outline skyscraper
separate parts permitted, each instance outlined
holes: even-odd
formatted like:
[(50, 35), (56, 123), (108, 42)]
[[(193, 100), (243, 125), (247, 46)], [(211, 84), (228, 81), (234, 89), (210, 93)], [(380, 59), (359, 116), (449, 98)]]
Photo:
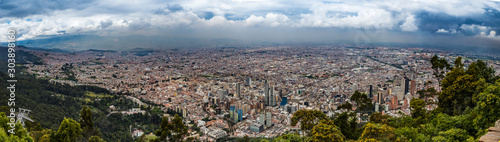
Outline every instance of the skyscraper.
[(268, 80), (263, 80), (265, 81), (264, 84), (264, 91), (263, 91), (265, 94), (265, 101), (264, 102), (266, 106), (269, 105), (269, 87), (267, 81)]
[(248, 85), (251, 85), (252, 83), (252, 81), (250, 77), (248, 77), (246, 81)]
[(237, 114), (239, 122), (240, 121), (242, 121), (243, 115), (242, 117), (243, 111), (242, 109), (237, 109)]
[(367, 97), (372, 98), (373, 97), (372, 90), (373, 92), (372, 87), (374, 86), (370, 85), (369, 86), (369, 96)]
[(286, 97), (282, 97), (282, 100), (280, 105), (283, 106), (285, 106), (287, 104), (288, 100), (288, 98)]
[(403, 79), (402, 84), (402, 86), (404, 90), (404, 95), (406, 95), (409, 91), (409, 78), (405, 76)]
[(226, 95), (227, 92), (225, 90), (221, 89), (220, 88), (217, 92), (219, 99), (223, 100), (227, 94)]
[(264, 125), (266, 124), (265, 121), (265, 112), (263, 112), (259, 114), (259, 122)]
[(410, 83), (410, 93), (413, 97), (417, 97), (415, 96), (416, 94), (416, 81), (415, 80), (411, 80)]
[(383, 102), (383, 97), (384, 97), (382, 92), (378, 92), (377, 99), (378, 104), (382, 104)]
[(271, 112), (267, 112), (266, 115), (266, 126), (269, 127), (272, 125), (271, 119), (272, 115)]
[(234, 123), (237, 123), (239, 119), (238, 117), (240, 117), (235, 113), (233, 114), (235, 114), (233, 119)]
[(240, 97), (240, 88), (241, 84), (240, 83), (236, 83), (236, 95), (235, 93), (236, 97), (237, 98), (239, 99)]
[(277, 105), (276, 104), (276, 98), (274, 92), (274, 87), (270, 88), (270, 89), (269, 93), (270, 91), (270, 96), (269, 101), (270, 99), (270, 104), (268, 105), (273, 106)]
[(230, 106), (230, 118), (233, 119), (234, 119), (235, 106)]

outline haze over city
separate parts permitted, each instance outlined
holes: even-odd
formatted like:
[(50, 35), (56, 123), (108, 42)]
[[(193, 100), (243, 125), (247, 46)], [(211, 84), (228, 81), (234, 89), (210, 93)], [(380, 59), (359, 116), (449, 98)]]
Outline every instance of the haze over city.
[[(81, 0), (71, 1), (23, 1), (15, 1), (3, 0), (0, 7), (0, 32), (5, 32), (11, 27), (20, 29), (18, 33), (18, 41), (29, 40), (25, 44), (39, 47), (43, 47), (51, 42), (62, 42), (51, 46), (80, 50), (85, 49), (129, 49), (138, 47), (142, 45), (146, 48), (210, 46), (225, 45), (274, 43), (278, 44), (299, 43), (327, 43), (360, 45), (401, 44), (408, 44), (412, 46), (451, 47), (474, 47), (497, 48), (500, 44), (500, 39), (496, 34), (500, 26), (500, 6), (498, 1), (486, 0), (480, 0), (470, 1), (466, 0), (440, 1), (429, 0), (395, 1), (385, 0), (365, 1), (355, 0), (351, 1), (329, 0), (296, 1), (280, 0), (217, 0), (211, 1), (203, 0), (161, 1), (157, 0), (145, 1), (114, 1), (110, 0), (94, 1)], [(0, 41), (5, 42), (8, 38), (2, 34)], [(37, 39), (49, 39), (37, 42)], [(141, 40), (136, 40), (139, 35)]]

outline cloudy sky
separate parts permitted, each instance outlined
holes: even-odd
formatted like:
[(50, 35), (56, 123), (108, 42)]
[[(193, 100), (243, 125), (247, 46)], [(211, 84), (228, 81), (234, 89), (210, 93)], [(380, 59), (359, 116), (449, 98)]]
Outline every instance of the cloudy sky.
[[(126, 1), (108, 0), (0, 0), (0, 33), (7, 33), (7, 29), (12, 27), (18, 29), (18, 40), (35, 40), (53, 37), (61, 37), (75, 35), (92, 35), (106, 37), (124, 36), (171, 37), (177, 37), (203, 39), (233, 39), (255, 41), (268, 41), (289, 42), (293, 41), (306, 42), (341, 41), (356, 43), (379, 42), (386, 42), (441, 45), (446, 46), (454, 46), (458, 45), (488, 47), (500, 47), (500, 37), (496, 32), (500, 32), (500, 1), (490, 0), (342, 0), (169, 0), (132, 0)], [(5, 42), (8, 34), (2, 34), (0, 38), (0, 42)]]

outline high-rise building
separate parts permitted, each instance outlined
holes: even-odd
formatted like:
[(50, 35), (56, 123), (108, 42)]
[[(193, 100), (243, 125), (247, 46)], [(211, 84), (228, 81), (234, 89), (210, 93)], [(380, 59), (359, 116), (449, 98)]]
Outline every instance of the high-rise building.
[(246, 80), (246, 82), (248, 85), (252, 85), (252, 81), (250, 77), (249, 76)]
[(242, 121), (243, 115), (243, 110), (241, 109), (237, 109), (237, 114), (239, 122), (240, 121)]
[(405, 76), (403, 79), (402, 84), (403, 82), (402, 86), (404, 90), (404, 95), (406, 95), (409, 91), (409, 78)]
[(230, 106), (230, 118), (233, 119), (234, 119), (235, 106)]
[(377, 98), (377, 102), (380, 104), (384, 103), (383, 102), (383, 99), (384, 97), (382, 92), (378, 92)]
[(280, 105), (283, 106), (285, 106), (288, 102), (288, 101), (287, 97), (282, 97), (282, 100)]
[(259, 115), (259, 123), (263, 124), (264, 126), (265, 124), (265, 112), (261, 112)]
[(396, 93), (396, 94), (398, 101), (402, 101), (405, 95), (404, 92), (404, 86), (397, 86), (395, 87)]
[(264, 85), (264, 91), (263, 91), (265, 94), (265, 102), (264, 102), (266, 106), (269, 105), (269, 87), (267, 81), (268, 80), (265, 80)]
[(217, 92), (218, 96), (220, 100), (223, 100), (227, 94), (226, 95), (227, 92), (225, 90), (221, 89), (220, 88)]
[(416, 94), (416, 81), (415, 80), (411, 80), (410, 83), (410, 93), (413, 97), (417, 97), (415, 96)]
[(373, 96), (372, 91), (374, 90), (372, 88), (374, 87), (371, 85), (369, 85), (369, 96), (367, 97), (372, 98)]
[(260, 132), (264, 131), (264, 127), (263, 124), (253, 123), (250, 125), (250, 130), (254, 132), (260, 133)]
[(271, 112), (266, 112), (266, 126), (268, 127), (272, 126), (272, 121), (271, 123), (272, 116)]
[(241, 87), (240, 83), (236, 83), (236, 94), (235, 92), (236, 98), (238, 98), (239, 100), (240, 96), (240, 85)]
[(239, 117), (236, 112), (233, 119), (234, 123), (237, 123), (239, 119), (238, 117)]
[(183, 118), (187, 118), (187, 109), (185, 107), (182, 111), (182, 116)]
[(270, 101), (269, 105), (271, 106), (275, 106), (276, 104), (276, 98), (274, 92), (274, 87), (270, 88), (270, 92), (269, 90), (270, 94), (269, 92), (270, 96), (269, 101)]

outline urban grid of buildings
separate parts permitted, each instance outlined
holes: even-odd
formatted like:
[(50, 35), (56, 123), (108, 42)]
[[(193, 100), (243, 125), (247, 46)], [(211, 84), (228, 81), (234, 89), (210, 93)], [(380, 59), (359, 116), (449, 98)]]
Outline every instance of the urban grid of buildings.
[[(419, 97), (416, 92), (429, 87), (440, 88), (431, 68), (430, 58), (435, 55), (452, 62), (458, 55), (435, 50), (416, 48), (393, 48), (387, 47), (365, 48), (343, 47), (274, 47), (234, 48), (225, 48), (155, 50), (133, 51), (99, 51), (95, 50), (81, 51), (69, 54), (65, 53), (34, 52), (45, 61), (46, 65), (28, 65), (28, 71), (42, 78), (48, 78), (53, 82), (65, 83), (73, 85), (95, 85), (116, 92), (127, 94), (127, 98), (142, 105), (147, 105), (144, 101), (161, 105), (164, 110), (169, 109), (181, 113), (185, 122), (194, 122), (205, 135), (201, 136), (193, 133), (192, 137), (202, 140), (214, 140), (223, 136), (236, 137), (273, 137), (289, 131), (300, 130), (299, 125), (291, 126), (291, 117), (296, 110), (313, 109), (320, 110), (331, 116), (339, 112), (338, 106), (351, 101), (350, 97), (356, 90), (366, 94), (372, 99), (375, 111), (397, 117), (402, 113), (409, 114), (409, 103), (412, 98)], [(500, 62), (485, 60), (496, 72), (500, 72)], [(62, 68), (68, 69), (69, 65), (77, 81), (67, 79), (68, 75)], [(139, 109), (115, 111), (113, 113), (145, 113)], [(367, 121), (368, 114), (357, 113), (359, 122)], [(465, 57), (463, 61), (466, 66), (475, 60)], [(431, 110), (437, 106), (429, 105), (427, 109)], [(436, 102), (437, 97), (426, 98)], [(209, 117), (209, 121), (201, 120)], [(133, 133), (143, 133), (139, 130)]]

